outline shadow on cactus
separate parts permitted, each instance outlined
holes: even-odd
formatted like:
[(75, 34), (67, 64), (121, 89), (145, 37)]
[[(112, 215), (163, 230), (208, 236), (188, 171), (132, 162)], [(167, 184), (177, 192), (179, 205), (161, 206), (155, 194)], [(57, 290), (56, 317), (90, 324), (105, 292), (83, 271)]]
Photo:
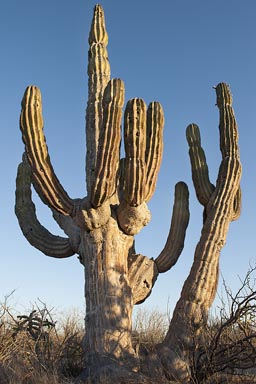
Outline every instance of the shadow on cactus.
[[(32, 245), (48, 256), (62, 258), (78, 254), (85, 271), (86, 326), (85, 345), (86, 370), (77, 382), (84, 383), (104, 383), (114, 381), (147, 383), (152, 382), (154, 376), (178, 380), (183, 383), (190, 381), (189, 354), (193, 344), (191, 338), (199, 334), (207, 319), (208, 312), (216, 293), (220, 250), (224, 245), (230, 222), (239, 216), (241, 194), (239, 185), (241, 173), (239, 157), (237, 127), (232, 106), (232, 97), (228, 86), (224, 82), (216, 86), (217, 104), (220, 114), (220, 146), (222, 158), (215, 186), (209, 179), (206, 158), (202, 148), (199, 129), (194, 123), (187, 128), (187, 133), (193, 180), (198, 200), (204, 207), (204, 221), (200, 239), (196, 248), (194, 260), (190, 273), (185, 283), (164, 341), (158, 348), (157, 355), (148, 356), (148, 368), (143, 370), (143, 364), (132, 345), (132, 310), (134, 305), (143, 302), (150, 294), (158, 275), (167, 271), (176, 263), (183, 249), (186, 230), (189, 220), (188, 189), (184, 181), (176, 184), (170, 232), (162, 252), (153, 260), (135, 252), (134, 236), (151, 220), (147, 203), (153, 195), (162, 158), (164, 116), (162, 106), (157, 102), (151, 102), (148, 107), (142, 99), (136, 98), (128, 101), (124, 110), (123, 136), (121, 130), (124, 101), (124, 83), (119, 79), (110, 79), (110, 69), (106, 47), (108, 42), (103, 10), (100, 5), (96, 5), (89, 35), (88, 76), (88, 100), (86, 112), (86, 174), (87, 196), (79, 199), (72, 199), (59, 182), (51, 163), (43, 131), (42, 104), (40, 90), (35, 86), (28, 86), (23, 97), (20, 124), (25, 150), (23, 160), (18, 169), (16, 193), (16, 212), (23, 234)], [(52, 210), (54, 218), (66, 234), (67, 238), (53, 235), (41, 225), (36, 216), (36, 210), (31, 198), (31, 183), (45, 204)], [(120, 141), (124, 140), (125, 158), (120, 158)]]

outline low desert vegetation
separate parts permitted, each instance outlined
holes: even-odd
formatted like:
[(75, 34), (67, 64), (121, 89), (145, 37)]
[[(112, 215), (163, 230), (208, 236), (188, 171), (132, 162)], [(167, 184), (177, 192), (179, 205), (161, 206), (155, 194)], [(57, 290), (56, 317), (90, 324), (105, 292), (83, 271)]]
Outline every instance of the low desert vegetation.
[(72, 378), (77, 377), (83, 368), (83, 349), (82, 345), (84, 333), (84, 329), (80, 314), (74, 312), (61, 317), (56, 320), (51, 311), (47, 309), (46, 305), (40, 302), (35, 304), (26, 314), (21, 314), (17, 315), (13, 309), (9, 307), (7, 298), (1, 306), (0, 335), (0, 384), (44, 384), (49, 383), (56, 384), (60, 384), (72, 383)]
[[(64, 315), (57, 314), (53, 309), (49, 310), (43, 302), (37, 301), (26, 313), (18, 314), (10, 304), (11, 300), (10, 295), (2, 301), (0, 308), (0, 384), (69, 384), (74, 383), (75, 379), (84, 369), (84, 329), (83, 314), (76, 310)], [(222, 305), (218, 311), (218, 315), (211, 316), (207, 326), (200, 336), (200, 343), (195, 339), (195, 348), (191, 350), (190, 359), (191, 383), (195, 384), (204, 383), (253, 383), (256, 376), (256, 307), (255, 268), (251, 268), (241, 283), (241, 287), (236, 294), (233, 294), (224, 282), (225, 296), (222, 300)], [(154, 353), (163, 340), (169, 325), (169, 310), (163, 313), (158, 310), (138, 309), (135, 315), (133, 333), (133, 344), (136, 351), (141, 357), (142, 365), (147, 355)]]

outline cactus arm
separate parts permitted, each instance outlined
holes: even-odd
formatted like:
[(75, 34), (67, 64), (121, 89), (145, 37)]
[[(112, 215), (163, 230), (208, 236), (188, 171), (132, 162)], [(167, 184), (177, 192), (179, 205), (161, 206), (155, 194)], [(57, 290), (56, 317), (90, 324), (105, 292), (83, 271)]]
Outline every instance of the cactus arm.
[(179, 359), (174, 360), (171, 362), (169, 357), (172, 346), (176, 344), (177, 348), (181, 347), (182, 352), (172, 351), (175, 353), (185, 353), (190, 350), (192, 343), (191, 334), (196, 335), (207, 320), (208, 311), (215, 297), (218, 282), (219, 262), (220, 252), (225, 243), (229, 225), (232, 220), (234, 212), (234, 200), (237, 195), (239, 187), (241, 175), (241, 168), (238, 144), (238, 131), (233, 109), (231, 105), (232, 99), (229, 88), (225, 83), (221, 83), (216, 86), (217, 101), (220, 117), (219, 129), (220, 133), (220, 147), (222, 155), (222, 159), (219, 170), (216, 187), (206, 207), (206, 219), (203, 226), (200, 239), (195, 251), (194, 261), (189, 275), (184, 284), (179, 301), (177, 302), (169, 329), (165, 339), (164, 344), (169, 346), (167, 354), (163, 351), (163, 361), (170, 362), (169, 368), (175, 371), (182, 370), (183, 374), (188, 367), (180, 365), (180, 369), (177, 364), (181, 363)]
[[(217, 105), (219, 109), (220, 119), (219, 125), (220, 139), (220, 148), (222, 155), (222, 159), (217, 180), (216, 189), (207, 207), (207, 211), (209, 211), (216, 205), (217, 197), (222, 197), (221, 192), (223, 193), (227, 190), (231, 195), (226, 194), (228, 198), (233, 197), (228, 201), (232, 201), (229, 214), (232, 220), (233, 212), (240, 211), (241, 201), (240, 184), (236, 181), (241, 179), (241, 168), (238, 144), (238, 132), (237, 125), (232, 105), (232, 98), (230, 90), (227, 84), (221, 83), (216, 86), (217, 101)], [(233, 186), (233, 190), (231, 190), (231, 186)]]
[(183, 249), (184, 245), (186, 230), (188, 225), (189, 219), (189, 194), (187, 185), (182, 182), (178, 182), (175, 187), (175, 197), (172, 216), (171, 224), (169, 234), (164, 248), (160, 254), (156, 259), (155, 262), (159, 272), (161, 273), (165, 272), (171, 268), (177, 261)]
[(125, 161), (124, 181), (125, 187), (124, 193), (125, 199), (129, 205), (135, 207), (141, 205), (144, 200), (145, 202), (146, 184), (146, 165), (145, 161), (146, 141), (146, 103), (141, 99), (138, 98), (129, 100), (126, 106), (124, 117), (124, 139), (126, 156)]
[(31, 198), (31, 169), (26, 159), (25, 158), (18, 168), (16, 183), (16, 197), (15, 212), (24, 235), (32, 246), (43, 252), (45, 255), (57, 258), (65, 258), (74, 255), (77, 250), (73, 248), (70, 239), (53, 235), (45, 228), (41, 225), (37, 219), (36, 214), (35, 206)]
[(161, 163), (162, 159), (163, 147), (163, 138), (164, 116), (162, 107), (160, 103), (156, 102), (151, 102), (147, 110), (147, 127), (146, 152), (145, 156), (146, 166), (147, 171), (146, 174), (147, 192), (145, 196), (145, 201), (149, 201), (151, 198), (155, 190), (157, 178)]
[(90, 196), (91, 189), (95, 179), (95, 172), (97, 160), (98, 142), (102, 125), (103, 114), (102, 107), (102, 101), (104, 90), (110, 79), (110, 67), (108, 59), (108, 55), (106, 47), (108, 43), (108, 37), (105, 25), (104, 13), (102, 7), (99, 5), (95, 5), (94, 13), (89, 36), (88, 70), (88, 100), (86, 114), (86, 176), (88, 197)]
[(209, 181), (209, 173), (205, 155), (203, 148), (201, 146), (201, 140), (199, 128), (196, 124), (190, 124), (187, 128), (186, 133), (187, 139), (189, 146), (189, 153), (191, 164), (192, 173), (192, 177), (196, 193), (198, 200), (203, 206), (207, 205), (212, 194), (215, 188), (213, 184)]
[(163, 110), (161, 106), (157, 101), (150, 104), (148, 110), (145, 103), (142, 99), (136, 98), (128, 101), (125, 109), (124, 120), (124, 134), (125, 160), (121, 159), (120, 165), (119, 196), (121, 203), (117, 211), (117, 216), (119, 224), (122, 229), (126, 234), (131, 235), (137, 234), (150, 221), (150, 213), (145, 202), (150, 199), (154, 192), (156, 181), (162, 158), (163, 140), (162, 134), (164, 122)]
[(164, 119), (163, 110), (160, 103), (156, 102), (151, 102), (147, 110), (144, 100), (136, 98), (128, 101), (125, 112), (124, 121), (124, 135), (126, 158), (125, 158), (124, 181), (124, 190), (125, 198), (130, 206), (139, 206), (142, 202), (150, 200), (154, 192), (162, 158), (163, 146), (163, 133)]
[(54, 172), (50, 159), (43, 131), (43, 126), (42, 107), (40, 90), (34, 86), (29, 86), (26, 90), (22, 102), (22, 107), (20, 119), (20, 127), (22, 132), (22, 136), (25, 146), (27, 155), (33, 174), (33, 176), (45, 200), (49, 206), (61, 213), (67, 215), (71, 215), (74, 207), (73, 200), (68, 195), (61, 185)]
[(122, 109), (124, 101), (124, 83), (119, 79), (114, 79), (110, 81), (105, 89), (102, 103), (103, 107), (103, 116), (102, 129), (100, 133), (97, 154), (97, 161), (95, 169), (95, 176), (90, 199), (93, 206), (97, 207), (101, 205), (115, 193), (117, 181), (117, 173), (119, 164), (121, 135), (121, 129)]

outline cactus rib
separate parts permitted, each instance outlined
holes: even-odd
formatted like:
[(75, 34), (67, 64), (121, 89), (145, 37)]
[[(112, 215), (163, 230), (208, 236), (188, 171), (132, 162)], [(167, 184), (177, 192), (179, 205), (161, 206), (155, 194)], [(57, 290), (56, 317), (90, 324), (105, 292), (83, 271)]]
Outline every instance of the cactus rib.
[(162, 107), (160, 103), (156, 102), (149, 103), (149, 106), (147, 112), (147, 125), (146, 150), (145, 157), (147, 173), (146, 175), (147, 191), (145, 197), (145, 201), (149, 201), (154, 193), (156, 185), (157, 178), (161, 163), (162, 159), (163, 147), (163, 136), (164, 116)]
[(237, 192), (237, 193), (234, 199), (233, 210), (232, 221), (233, 221), (237, 220), (240, 216), (241, 212), (241, 208), (242, 202), (241, 204), (242, 198), (242, 193), (240, 185)]

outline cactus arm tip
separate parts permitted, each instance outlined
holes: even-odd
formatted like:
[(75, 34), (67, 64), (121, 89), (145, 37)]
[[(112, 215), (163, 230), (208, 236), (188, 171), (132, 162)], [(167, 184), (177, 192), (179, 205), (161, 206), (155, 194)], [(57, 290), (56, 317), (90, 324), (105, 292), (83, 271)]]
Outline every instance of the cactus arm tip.
[(94, 12), (93, 17), (89, 34), (89, 44), (91, 45), (95, 43), (100, 43), (106, 45), (107, 45), (108, 41), (108, 35), (106, 30), (104, 12), (103, 8), (100, 4), (96, 4), (94, 8)]

